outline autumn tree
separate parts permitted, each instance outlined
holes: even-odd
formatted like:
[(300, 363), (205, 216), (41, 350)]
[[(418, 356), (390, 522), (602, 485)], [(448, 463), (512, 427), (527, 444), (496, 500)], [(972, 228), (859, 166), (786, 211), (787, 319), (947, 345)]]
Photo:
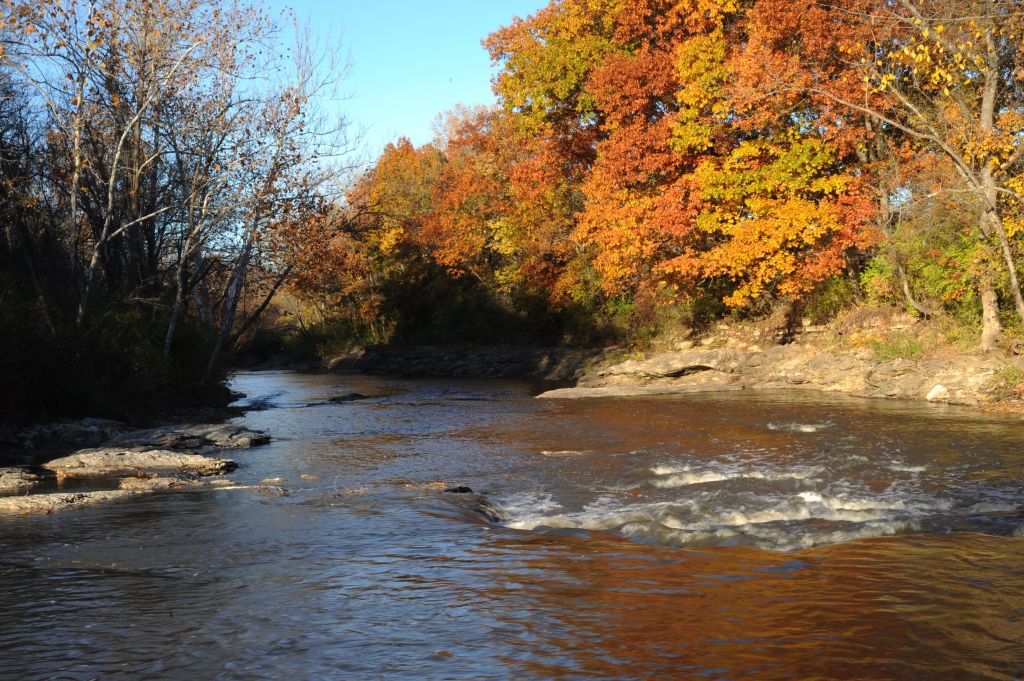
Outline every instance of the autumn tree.
[[(819, 281), (842, 270), (849, 251), (867, 243), (871, 209), (860, 197), (860, 183), (848, 172), (851, 148), (823, 138), (827, 129), (822, 111), (814, 107), (751, 106), (733, 82), (746, 67), (743, 49), (749, 28), (745, 5), (737, 2), (630, 0), (616, 3), (554, 2), (529, 20), (519, 21), (491, 37), (492, 54), (506, 67), (495, 83), (507, 111), (526, 119), (531, 127), (570, 130), (591, 147), (581, 185), (584, 196), (572, 238), (587, 245), (606, 292), (613, 295), (651, 291), (667, 282), (694, 293), (725, 288), (727, 303), (742, 307), (763, 296), (800, 297)], [(722, 182), (731, 167), (747, 171), (730, 176), (745, 185), (735, 201), (724, 200)], [(586, 47), (566, 55), (576, 44)]]
[[(890, 150), (913, 144), (922, 153), (941, 155), (958, 178), (942, 190), (971, 196), (976, 206), (975, 233), (979, 246), (974, 279), (983, 310), (982, 348), (991, 349), (1001, 333), (996, 285), (1001, 276), (1007, 278), (1007, 292), (1020, 316), (1024, 317), (1024, 308), (1015, 261), (1014, 222), (1020, 198), (1018, 182), (1022, 152), (1018, 134), (1022, 105), (1017, 79), (1021, 63), (1020, 39), (1022, 18), (1019, 2), (938, 0), (925, 2), (853, 0), (821, 4), (760, 0), (753, 11), (762, 30), (747, 48), (769, 80), (770, 89), (815, 97), (846, 113), (849, 128), (863, 130), (865, 153), (873, 152), (873, 139), (890, 138)], [(898, 192), (879, 198), (883, 206), (902, 199)]]

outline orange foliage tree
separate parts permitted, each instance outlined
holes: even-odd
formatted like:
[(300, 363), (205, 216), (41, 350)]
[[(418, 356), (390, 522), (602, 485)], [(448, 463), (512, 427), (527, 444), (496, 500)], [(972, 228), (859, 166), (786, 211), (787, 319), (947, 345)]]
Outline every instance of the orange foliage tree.
[[(725, 303), (739, 308), (765, 296), (798, 297), (844, 268), (846, 251), (870, 244), (872, 210), (859, 179), (848, 170), (854, 149), (836, 139), (827, 111), (815, 101), (784, 107), (777, 98), (752, 99), (741, 82), (755, 53), (744, 49), (752, 29), (747, 3), (698, 0), (626, 0), (609, 2), (557, 1), (527, 20), (519, 21), (488, 39), (494, 57), (504, 65), (495, 85), (506, 110), (527, 120), (529, 130), (546, 125), (572, 134), (592, 148), (582, 186), (584, 198), (572, 237), (587, 246), (606, 292), (635, 294), (669, 282), (695, 293), (715, 280), (726, 288)], [(725, 187), (723, 177), (740, 186)]]
[[(1015, 80), (1021, 68), (1021, 14), (1012, 1), (974, 0), (792, 2), (781, 0), (553, 0), (539, 12), (501, 28), (483, 41), (499, 71), (493, 83), (500, 104), (493, 110), (459, 109), (444, 121), (445, 139), (430, 147), (390, 146), (367, 181), (366, 196), (387, 195), (390, 176), (404, 189), (388, 201), (390, 217), (377, 219), (379, 236), (366, 242), (382, 253), (399, 241), (456, 278), (469, 278), (499, 298), (514, 299), (517, 292), (546, 300), (549, 312), (583, 301), (711, 299), (728, 308), (754, 311), (773, 301), (799, 301), (836, 274), (853, 274), (880, 241), (891, 252), (896, 222), (922, 184), (907, 177), (907, 169), (931, 166), (957, 175), (940, 190), (971, 194), (980, 216), (975, 226), (981, 248), (974, 269), (987, 329), (982, 343), (990, 348), (999, 324), (993, 269), (999, 258), (1009, 283), (1003, 289), (1024, 315), (1016, 268), (1024, 214), (1020, 126), (1024, 109)], [(914, 305), (905, 269), (895, 262), (907, 299)], [(956, 238), (940, 240), (954, 250)]]

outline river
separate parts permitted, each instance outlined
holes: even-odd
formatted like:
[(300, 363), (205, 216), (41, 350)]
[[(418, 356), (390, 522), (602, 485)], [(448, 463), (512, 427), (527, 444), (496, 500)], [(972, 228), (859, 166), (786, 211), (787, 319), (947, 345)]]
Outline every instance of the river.
[[(239, 482), (284, 478), (289, 497), (235, 490), (158, 495), (57, 516), (4, 520), (0, 528), (0, 679), (810, 679), (1007, 679), (1024, 677), (1024, 435), (1021, 419), (977, 414), (954, 408), (779, 393), (565, 401), (534, 399), (539, 387), (521, 382), (440, 380), (255, 372), (236, 375), (232, 385), (257, 406), (238, 421), (273, 434), (272, 445), (237, 453)], [(440, 482), (484, 493), (496, 523), (476, 512), (477, 496), (437, 491)], [(336, 404), (326, 400), (352, 390), (369, 398)]]

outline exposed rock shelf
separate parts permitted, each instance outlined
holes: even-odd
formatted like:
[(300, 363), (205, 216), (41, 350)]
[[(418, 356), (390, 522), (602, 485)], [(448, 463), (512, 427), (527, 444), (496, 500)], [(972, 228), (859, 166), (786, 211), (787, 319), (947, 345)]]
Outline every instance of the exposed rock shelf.
[(0, 493), (23, 493), (33, 488), (39, 484), (39, 477), (35, 475), (23, 468), (0, 468)]
[[(169, 426), (141, 431), (119, 433), (99, 448), (83, 449), (42, 464), (40, 470), (51, 475), (49, 489), (41, 490), (46, 481), (24, 468), (0, 468), (0, 492), (12, 496), (0, 496), (0, 514), (45, 514), (122, 500), (159, 491), (242, 488), (223, 476), (239, 465), (232, 459), (208, 455), (227, 449), (238, 450), (270, 442), (270, 437), (263, 433), (231, 425), (199, 425), (195, 426)], [(58, 488), (70, 480), (92, 479), (115, 489), (80, 491), (52, 490), (54, 477)], [(41, 493), (28, 493), (36, 489)]]
[(47, 514), (117, 501), (136, 496), (143, 492), (119, 489), (87, 492), (61, 493), (50, 493), (34, 495), (9, 497), (0, 497), (0, 514), (26, 515)]
[(103, 448), (92, 450), (84, 450), (69, 456), (60, 458), (44, 464), (43, 468), (55, 473), (58, 479), (118, 477), (136, 474), (154, 474), (175, 471), (202, 476), (212, 476), (229, 472), (237, 468), (237, 463), (229, 459), (213, 458), (191, 453), (185, 453), (167, 450), (150, 450), (143, 448), (126, 449), (120, 448)]
[(167, 426), (146, 430), (129, 432), (116, 436), (107, 443), (108, 447), (113, 445), (175, 449), (203, 450), (211, 448), (224, 449), (232, 449), (247, 448), (268, 443), (271, 438), (266, 434), (250, 430), (240, 426), (219, 425)]
[(896, 359), (880, 362), (863, 355), (838, 353), (806, 345), (776, 345), (762, 351), (728, 348), (661, 353), (641, 360), (630, 360), (594, 371), (583, 377), (575, 387), (549, 391), (540, 396), (546, 398), (574, 398), (645, 395), (752, 389), (807, 389), (865, 397), (926, 400), (952, 404), (978, 406), (991, 400), (991, 388), (999, 372), (1009, 364), (1024, 368), (1021, 357), (1009, 360), (967, 355), (953, 358), (920, 360)]

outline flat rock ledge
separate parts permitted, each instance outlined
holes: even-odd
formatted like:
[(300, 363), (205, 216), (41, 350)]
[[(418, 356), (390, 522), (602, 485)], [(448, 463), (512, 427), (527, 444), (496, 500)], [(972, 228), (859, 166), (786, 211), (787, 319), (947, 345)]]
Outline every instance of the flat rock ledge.
[(876, 361), (868, 353), (844, 354), (798, 344), (774, 346), (764, 350), (742, 350), (731, 348), (662, 353), (644, 359), (630, 360), (599, 369), (583, 377), (576, 387), (547, 391), (540, 398), (560, 399), (677, 394), (755, 389), (797, 389), (830, 392), (862, 397), (918, 400), (976, 407), (991, 401), (993, 385), (999, 373), (1009, 365), (1024, 369), (1024, 358), (1000, 359), (982, 356), (968, 355), (945, 359)]
[(0, 494), (19, 493), (24, 493), (38, 485), (40, 481), (38, 476), (34, 475), (26, 469), (22, 468), (0, 468)]
[(263, 495), (288, 496), (288, 490), (281, 487), (261, 485), (240, 485), (226, 478), (218, 477), (205, 479), (187, 474), (174, 474), (167, 476), (148, 477), (144, 475), (120, 478), (117, 489), (76, 492), (58, 492), (0, 497), (0, 516), (17, 516), (46, 515), (122, 501), (159, 492), (194, 492), (243, 491)]
[(165, 476), (136, 476), (120, 478), (117, 489), (94, 491), (42, 493), (16, 496), (0, 497), (0, 515), (31, 515), (50, 514), (121, 501), (156, 492), (167, 491), (229, 489), (242, 488), (231, 481), (223, 478), (203, 479), (187, 474), (176, 474)]
[(59, 480), (74, 478), (104, 478), (167, 472), (179, 472), (201, 476), (212, 476), (229, 472), (237, 468), (237, 463), (229, 459), (213, 458), (197, 454), (158, 449), (108, 447), (81, 451), (72, 455), (53, 460), (43, 465), (45, 469), (54, 472)]
[(123, 432), (119, 430), (100, 447), (80, 450), (42, 464), (41, 470), (54, 473), (59, 488), (67, 480), (92, 479), (107, 481), (100, 484), (113, 489), (90, 491), (62, 491), (31, 493), (44, 481), (25, 468), (0, 468), (0, 496), (0, 511), (0, 515), (25, 515), (48, 514), (118, 501), (156, 492), (250, 489), (262, 494), (269, 490), (286, 494), (284, 489), (240, 485), (222, 476), (238, 467), (234, 460), (213, 455), (228, 449), (237, 450), (267, 443), (271, 438), (264, 433), (233, 425), (188, 425), (162, 427), (139, 431)]
[(242, 449), (269, 443), (272, 437), (262, 432), (252, 430), (236, 425), (218, 424), (206, 425), (166, 426), (144, 430), (127, 432), (117, 436), (105, 443), (105, 447), (118, 446), (158, 448), (168, 450)]
[(67, 510), (71, 510), (123, 500), (138, 495), (139, 491), (118, 489), (99, 491), (36, 494), (24, 496), (0, 497), (0, 514), (24, 515), (51, 514)]
[(155, 476), (151, 477), (145, 475), (121, 478), (118, 485), (119, 489), (136, 492), (149, 492), (207, 488), (213, 486), (226, 487), (235, 485), (232, 481), (221, 478), (214, 480), (205, 480), (198, 477), (186, 474), (167, 476)]
[(108, 419), (92, 418), (85, 418), (77, 421), (63, 421), (24, 428), (0, 428), (0, 444), (27, 450), (33, 450), (49, 448), (75, 448), (97, 446), (124, 432), (127, 427), (124, 423)]

